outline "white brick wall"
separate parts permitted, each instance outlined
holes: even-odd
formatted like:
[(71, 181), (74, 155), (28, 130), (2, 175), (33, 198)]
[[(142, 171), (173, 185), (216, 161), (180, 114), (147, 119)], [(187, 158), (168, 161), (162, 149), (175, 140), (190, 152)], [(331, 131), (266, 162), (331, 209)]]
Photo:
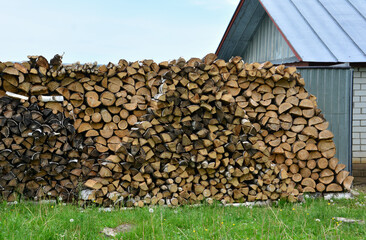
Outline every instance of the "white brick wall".
[(353, 163), (366, 163), (366, 68), (354, 68), (353, 91), (353, 121), (352, 138), (353, 148), (352, 146), (353, 158), (352, 156)]

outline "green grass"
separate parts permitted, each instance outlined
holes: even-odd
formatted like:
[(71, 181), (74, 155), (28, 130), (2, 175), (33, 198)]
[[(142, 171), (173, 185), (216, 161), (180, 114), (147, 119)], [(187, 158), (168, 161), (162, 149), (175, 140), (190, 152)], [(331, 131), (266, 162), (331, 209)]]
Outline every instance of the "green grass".
[(83, 209), (75, 205), (51, 204), (36, 204), (29, 202), (24, 202), (14, 205), (0, 203), (0, 239), (108, 239), (99, 232), (105, 227), (115, 227), (124, 223), (130, 223), (136, 225), (131, 232), (118, 234), (116, 239), (246, 239), (366, 239), (366, 224), (337, 223), (332, 217), (344, 217), (362, 220), (366, 221), (366, 207), (358, 204), (365, 204), (366, 200), (364, 193), (357, 198), (350, 200), (335, 200), (331, 202), (319, 199), (315, 200), (308, 200), (303, 204), (295, 204), (280, 202), (277, 206), (267, 207), (225, 207), (217, 205), (194, 207), (184, 206), (176, 208), (160, 207), (154, 207), (154, 212), (150, 213), (148, 207), (129, 210), (115, 210), (111, 212), (100, 211), (99, 207), (91, 206)]

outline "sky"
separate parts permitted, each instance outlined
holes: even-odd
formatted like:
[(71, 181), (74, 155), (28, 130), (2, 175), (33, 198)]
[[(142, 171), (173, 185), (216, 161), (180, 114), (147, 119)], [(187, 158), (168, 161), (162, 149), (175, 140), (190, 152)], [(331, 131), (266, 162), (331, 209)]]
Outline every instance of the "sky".
[(158, 62), (184, 57), (186, 60), (192, 57), (202, 58), (208, 53), (215, 52), (235, 10), (240, 0), (99, 0), (11, 0), (0, 0), (1, 11), (0, 16), (1, 30), (0, 43), (0, 61), (26, 61), (28, 55), (42, 55), (50, 60), (55, 54), (64, 53), (63, 63), (73, 63), (79, 61), (83, 63), (96, 61), (100, 64), (116, 63), (121, 59), (132, 61), (147, 59), (152, 59)]

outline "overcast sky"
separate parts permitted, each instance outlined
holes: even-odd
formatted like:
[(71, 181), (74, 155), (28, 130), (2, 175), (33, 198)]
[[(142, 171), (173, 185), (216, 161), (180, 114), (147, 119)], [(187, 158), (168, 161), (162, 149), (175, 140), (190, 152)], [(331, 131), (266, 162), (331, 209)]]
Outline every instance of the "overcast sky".
[(0, 16), (1, 30), (0, 43), (0, 61), (20, 61), (27, 60), (27, 55), (42, 55), (49, 59), (53, 57), (56, 53), (61, 54), (65, 52), (64, 63), (83, 62), (97, 62), (103, 64), (110, 62), (117, 63), (119, 59), (123, 58), (129, 61), (152, 59), (156, 61), (170, 60), (178, 58), (203, 57), (206, 53), (215, 52), (234, 12), (239, 0), (99, 0), (31, 0), (14, 0), (10, 1), (0, 0), (1, 11)]

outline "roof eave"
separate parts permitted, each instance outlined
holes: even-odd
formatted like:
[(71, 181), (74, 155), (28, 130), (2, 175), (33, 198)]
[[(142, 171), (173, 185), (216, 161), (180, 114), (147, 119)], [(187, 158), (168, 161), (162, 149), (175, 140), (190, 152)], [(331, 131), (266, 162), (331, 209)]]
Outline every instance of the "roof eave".
[(215, 53), (217, 55), (218, 55), (221, 49), (223, 44), (226, 39), (229, 32), (230, 32), (231, 28), (237, 17), (241, 9), (243, 4), (244, 4), (245, 0), (240, 0), (240, 1), (233, 15), (225, 32)]

